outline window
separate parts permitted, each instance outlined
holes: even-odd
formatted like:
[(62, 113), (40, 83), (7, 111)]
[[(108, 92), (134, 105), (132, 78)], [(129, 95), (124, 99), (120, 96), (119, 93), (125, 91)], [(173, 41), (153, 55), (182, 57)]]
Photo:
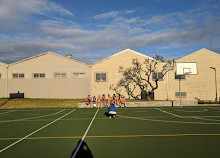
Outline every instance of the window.
[(73, 77), (76, 78), (85, 78), (85, 73), (73, 73)]
[[(175, 92), (175, 97), (180, 97), (180, 92)], [(186, 92), (181, 92), (181, 97), (186, 97)]]
[(177, 75), (175, 71), (175, 79), (186, 79), (186, 78), (185, 74), (181, 75)]
[(0, 80), (1, 78), (1, 72), (0, 74)]
[(153, 72), (152, 75), (152, 80), (157, 80), (155, 79), (162, 80), (163, 80), (163, 73), (161, 72)]
[(54, 73), (54, 78), (66, 78), (66, 73)]
[(45, 73), (34, 73), (33, 76), (33, 78), (45, 78)]
[(106, 82), (106, 73), (95, 73), (95, 81), (100, 82)]
[(14, 79), (23, 78), (24, 78), (24, 73), (13, 73), (12, 76)]

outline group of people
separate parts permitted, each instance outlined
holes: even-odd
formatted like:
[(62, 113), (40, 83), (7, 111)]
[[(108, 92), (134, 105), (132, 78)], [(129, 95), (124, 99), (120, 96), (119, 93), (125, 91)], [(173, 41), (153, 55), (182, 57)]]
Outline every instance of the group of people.
[(112, 97), (109, 93), (107, 97), (106, 97), (104, 93), (102, 96), (99, 93), (98, 97), (94, 96), (92, 98), (89, 94), (88, 97), (86, 99), (86, 105), (90, 105), (91, 108), (95, 108), (108, 107), (113, 104), (117, 107), (122, 107), (122, 104), (125, 108), (126, 107), (125, 104), (125, 98), (124, 96), (119, 94), (120, 95), (117, 95), (113, 94)]

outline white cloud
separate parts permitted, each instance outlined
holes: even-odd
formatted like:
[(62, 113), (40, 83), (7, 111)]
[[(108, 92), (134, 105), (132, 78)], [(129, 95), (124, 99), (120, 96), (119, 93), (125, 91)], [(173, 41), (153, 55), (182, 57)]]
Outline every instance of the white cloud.
[(1, 29), (14, 30), (18, 30), (23, 28), (21, 27), (28, 28), (25, 26), (33, 24), (31, 25), (33, 26), (37, 24), (35, 21), (37, 19), (31, 19), (31, 16), (37, 14), (48, 16), (48, 14), (58, 13), (62, 15), (69, 16), (75, 16), (71, 12), (65, 9), (61, 6), (55, 3), (48, 0), (1, 0), (0, 3), (0, 19), (1, 23), (0, 27)]
[(104, 19), (113, 18), (117, 18), (121, 16), (134, 13), (136, 10), (134, 9), (132, 10), (127, 10), (113, 11), (107, 12), (97, 15), (94, 16), (94, 19)]
[(81, 37), (86, 35), (90, 35), (92, 34), (94, 35), (93, 31), (79, 29), (77, 28), (70, 28), (72, 29), (67, 28), (61, 29), (63, 28), (46, 27), (43, 27), (42, 29), (47, 36), (49, 35), (50, 36), (62, 38), (62, 37), (65, 38), (72, 38)]
[(128, 45), (129, 45), (135, 48), (145, 46), (156, 45), (154, 44), (169, 43), (176, 42), (185, 45), (192, 45), (196, 43), (205, 42), (203, 41), (208, 41), (211, 39), (219, 40), (220, 32), (219, 28), (220, 24), (220, 18), (215, 18), (206, 21), (197, 25), (197, 26), (185, 28), (183, 29), (171, 29), (160, 31), (155, 32), (150, 34), (146, 34), (141, 36), (137, 36), (128, 41)]
[(69, 44), (55, 43), (37, 42), (10, 42), (6, 43), (1, 43), (0, 46), (0, 53), (1, 55), (0, 60), (8, 63), (20, 60), (37, 54), (49, 51), (62, 51), (64, 50), (73, 52), (78, 50), (79, 48)]
[[(177, 12), (146, 18), (145, 19), (132, 14), (137, 10), (125, 10), (113, 11), (94, 16), (91, 18), (85, 19), (89, 21), (85, 24), (78, 23), (75, 21), (55, 17), (51, 18), (38, 20), (37, 22), (30, 18), (31, 15), (36, 14), (45, 15), (46, 13), (49, 17), (55, 12), (61, 14), (61, 13), (69, 16), (73, 16), (72, 13), (56, 4), (46, 0), (34, 0), (27, 4), (24, 3), (30, 0), (17, 0), (21, 2), (17, 8), (8, 1), (4, 2), (0, 0), (3, 5), (0, 4), (0, 20), (5, 18), (4, 24), (0, 26), (0, 28), (6, 27), (8, 30), (10, 25), (17, 33), (7, 37), (7, 33), (0, 35), (0, 61), (7, 62), (15, 61), (41, 53), (48, 51), (55, 51), (75, 53), (79, 53), (77, 57), (79, 59), (87, 59), (89, 63), (94, 62), (96, 58), (93, 57), (92, 53), (99, 53), (100, 58), (102, 58), (106, 52), (129, 48), (133, 49), (151, 47), (155, 46), (161, 49), (178, 48), (199, 44), (212, 39), (216, 41), (220, 41), (220, 32), (219, 28), (220, 24), (220, 18), (212, 17), (206, 12), (208, 16), (204, 16), (204, 10), (200, 9), (196, 9), (186, 12)], [(33, 29), (28, 31), (19, 31), (19, 23), (22, 29)], [(90, 53), (92, 57), (88, 57)], [(96, 21), (94, 24), (94, 17)]]
[(114, 18), (118, 16), (118, 11), (112, 11), (108, 12), (97, 15), (94, 16), (94, 19), (103, 19), (110, 18)]

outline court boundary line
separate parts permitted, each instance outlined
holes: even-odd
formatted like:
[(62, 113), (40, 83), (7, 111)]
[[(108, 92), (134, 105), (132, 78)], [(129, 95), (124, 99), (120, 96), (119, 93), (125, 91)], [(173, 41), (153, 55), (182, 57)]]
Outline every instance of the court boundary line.
[(214, 119), (201, 118), (199, 115), (199, 117), (195, 116), (191, 118), (203, 120), (214, 121), (220, 121), (220, 120)]
[(199, 124), (214, 125), (219, 125), (220, 123), (215, 123), (211, 122), (207, 123), (209, 122), (191, 122), (179, 121), (175, 121), (163, 120), (149, 119), (139, 118), (126, 116), (120, 115), (116, 115), (118, 116), (130, 119), (134, 119), (138, 120), (149, 121), (159, 122), (172, 123), (180, 123), (184, 124), (182, 123), (189, 124)]
[(0, 112), (0, 116), (3, 114), (5, 114), (17, 111), (18, 110), (10, 110), (12, 111), (8, 111), (1, 113)]
[[(172, 115), (176, 117), (183, 118), (190, 118), (203, 120), (212, 121), (220, 121), (220, 120), (213, 119), (201, 118), (203, 116), (181, 116), (165, 111), (158, 108), (154, 108), (162, 112)], [(197, 111), (200, 112), (206, 112), (209, 110), (205, 109), (201, 109), (204, 111)], [(193, 111), (188, 111), (180, 110), (179, 111), (187, 112), (191, 112)], [(176, 109), (173, 110), (178, 111)]]
[[(185, 133), (186, 134), (182, 133), (184, 134), (157, 134), (159, 135), (154, 134), (150, 135), (152, 134), (140, 135), (114, 135), (100, 136), (96, 135), (90, 136), (86, 136), (86, 138), (127, 138), (132, 137), (130, 138), (135, 137), (167, 137), (184, 136), (220, 136), (220, 133), (187, 133), (189, 134)], [(25, 138), (29, 140), (33, 140), (50, 139), (77, 139), (82, 137), (80, 136), (65, 136), (61, 137), (33, 137)], [(20, 139), (22, 138), (0, 138), (0, 140), (15, 140)]]
[(24, 137), (15, 142), (0, 150), (0, 153), (15, 145), (25, 139), (34, 134), (48, 126), (54, 123), (64, 117), (75, 111), (76, 109), (73, 110), (69, 112), (70, 113), (65, 114), (51, 122), (38, 129)]
[(35, 119), (40, 118), (51, 116), (55, 115), (64, 111), (66, 110), (64, 109), (62, 110), (52, 114), (44, 115), (33, 117), (19, 119), (11, 120), (6, 120), (0, 121), (0, 123), (14, 122), (25, 120)]
[(192, 113), (197, 112), (207, 112), (209, 110), (206, 109), (202, 109), (202, 111), (190, 111), (184, 110), (174, 109), (175, 111), (186, 112), (194, 112)]
[(0, 111), (11, 111), (15, 110), (20, 111), (41, 111), (54, 110), (65, 110), (63, 109), (67, 110), (71, 110), (76, 108), (44, 108), (46, 109), (42, 108), (38, 108), (40, 109), (32, 108), (34, 109), (0, 109)]
[(72, 157), (73, 158), (75, 158), (81, 146), (81, 145), (85, 138), (94, 120), (99, 110), (98, 108), (94, 116), (89, 125), (82, 138), (81, 139), (80, 143), (78, 145)]
[(220, 108), (216, 107), (215, 108), (213, 107), (207, 107), (215, 110), (220, 110)]
[(158, 108), (154, 108), (164, 113), (172, 115), (179, 118), (181, 118), (183, 117), (178, 115), (165, 111)]

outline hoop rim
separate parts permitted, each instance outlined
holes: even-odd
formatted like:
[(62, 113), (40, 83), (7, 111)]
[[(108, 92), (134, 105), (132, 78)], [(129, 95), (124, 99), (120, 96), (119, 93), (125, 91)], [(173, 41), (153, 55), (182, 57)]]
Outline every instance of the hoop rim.
[(189, 75), (193, 72), (186, 72), (185, 75)]

